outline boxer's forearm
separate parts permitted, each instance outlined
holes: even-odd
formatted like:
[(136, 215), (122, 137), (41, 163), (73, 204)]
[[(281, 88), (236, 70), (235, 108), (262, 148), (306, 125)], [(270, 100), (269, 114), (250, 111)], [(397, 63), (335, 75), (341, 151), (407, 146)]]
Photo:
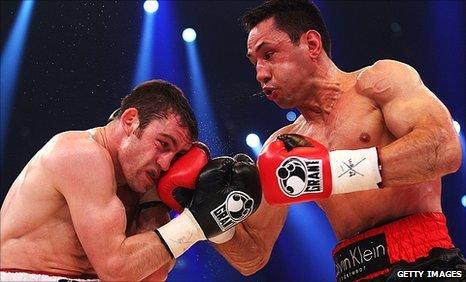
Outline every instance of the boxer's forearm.
[(106, 263), (100, 263), (99, 268), (96, 268), (97, 273), (102, 280), (134, 281), (138, 281), (150, 275), (171, 261), (172, 257), (156, 234), (152, 231), (128, 237), (122, 241), (120, 245), (116, 248), (108, 258)]
[(166, 281), (167, 279), (168, 274), (172, 269), (174, 266), (177, 260), (173, 259), (172, 260), (161, 267), (159, 269), (143, 279), (143, 280), (140, 281)]
[(236, 225), (236, 231), (234, 237), (230, 240), (222, 244), (213, 244), (217, 250), (230, 264), (232, 266), (244, 275), (252, 275), (264, 266), (268, 261), (270, 254), (268, 254), (264, 244), (257, 235), (250, 234), (242, 224)]
[(461, 147), (457, 135), (451, 129), (443, 127), (432, 127), (428, 129), (415, 129), (408, 134), (379, 150), (379, 158), (382, 169), (382, 180), (383, 186), (395, 186), (411, 184), (438, 179), (439, 178), (458, 169), (461, 163)]
[(234, 237), (226, 243), (220, 244), (213, 244), (219, 253), (236, 269), (244, 275), (252, 275), (266, 265), (270, 257), (272, 249), (284, 224), (287, 213), (287, 207), (283, 206), (270, 206), (263, 198), (259, 210), (243, 223), (236, 226), (236, 231)]

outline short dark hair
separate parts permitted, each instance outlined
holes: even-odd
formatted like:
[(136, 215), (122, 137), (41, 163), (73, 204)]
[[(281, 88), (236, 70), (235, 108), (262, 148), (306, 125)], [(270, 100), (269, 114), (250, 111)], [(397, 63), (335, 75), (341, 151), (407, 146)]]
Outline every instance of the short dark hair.
[(129, 108), (135, 108), (138, 110), (139, 120), (139, 128), (141, 131), (154, 119), (166, 118), (172, 113), (180, 116), (180, 125), (188, 128), (191, 138), (194, 140), (198, 138), (198, 126), (196, 118), (191, 107), (182, 91), (176, 86), (164, 80), (149, 80), (138, 85), (132, 90), (130, 94), (123, 98), (121, 103), (121, 107), (116, 117), (119, 118), (124, 111)]
[(274, 18), (277, 28), (287, 33), (289, 36), (293, 44), (297, 44), (302, 34), (311, 29), (317, 31), (321, 36), (323, 47), (328, 56), (331, 57), (331, 41), (330, 36), (320, 12), (315, 4), (306, 0), (269, 0), (254, 8), (248, 11), (243, 15), (242, 22), (245, 29), (248, 33), (259, 23), (270, 18)]

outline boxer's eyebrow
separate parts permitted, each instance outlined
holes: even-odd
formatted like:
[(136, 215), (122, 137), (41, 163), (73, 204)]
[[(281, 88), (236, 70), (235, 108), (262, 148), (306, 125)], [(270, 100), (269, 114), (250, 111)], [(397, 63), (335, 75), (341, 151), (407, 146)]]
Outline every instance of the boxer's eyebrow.
[[(263, 41), (254, 48), (255, 50), (252, 52), (257, 53), (258, 53), (262, 47), (263, 47), (268, 44), (271, 44), (268, 42)], [(246, 57), (251, 60), (252, 54), (253, 53), (248, 53), (247, 52)]]
[(170, 135), (165, 133), (161, 133), (161, 135), (171, 140), (171, 141), (175, 148), (177, 147), (177, 142), (175, 138), (174, 138)]

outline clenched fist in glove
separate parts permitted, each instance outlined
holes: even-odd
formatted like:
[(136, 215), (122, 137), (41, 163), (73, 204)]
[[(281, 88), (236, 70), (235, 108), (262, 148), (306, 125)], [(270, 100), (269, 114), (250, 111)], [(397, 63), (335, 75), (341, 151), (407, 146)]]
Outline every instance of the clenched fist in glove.
[(354, 150), (338, 150), (329, 152), (327, 148), (311, 138), (296, 134), (285, 134), (279, 136), (264, 148), (258, 159), (258, 165), (261, 182), (266, 200), (271, 204), (283, 204), (315, 200), (328, 197), (333, 194), (349, 193), (362, 190), (377, 189), (381, 178), (376, 147)]
[(210, 158), (209, 148), (201, 142), (195, 142), (191, 148), (186, 153), (180, 157), (171, 165), (169, 169), (159, 180), (156, 188), (159, 199), (169, 207), (179, 213), (190, 203), (193, 195), (196, 184), (196, 181), (202, 169), (208, 162)]
[(191, 246), (198, 241), (213, 237), (227, 231), (239, 223), (243, 221), (257, 209), (261, 200), (261, 190), (258, 172), (254, 163), (246, 154), (239, 154), (234, 157), (221, 157), (211, 160), (203, 168), (196, 182), (193, 199), (186, 209), (177, 217), (165, 225), (155, 230), (175, 258), (179, 256)]

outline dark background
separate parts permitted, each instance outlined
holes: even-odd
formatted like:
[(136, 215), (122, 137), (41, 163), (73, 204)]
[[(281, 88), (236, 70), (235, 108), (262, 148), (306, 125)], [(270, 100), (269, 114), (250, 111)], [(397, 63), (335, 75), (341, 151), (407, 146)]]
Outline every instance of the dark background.
[[(17, 85), (2, 160), (1, 177), (2, 199), (13, 181), (30, 158), (54, 135), (62, 131), (86, 129), (104, 124), (112, 111), (118, 107), (121, 98), (129, 93), (132, 87), (141, 36), (144, 13), (142, 1), (111, 1), (93, 2), (71, 1), (38, 1), (34, 6)], [(426, 84), (450, 110), (453, 118), (463, 125), (465, 120), (465, 60), (466, 3), (459, 1), (368, 2), (360, 1), (318, 1), (318, 5), (322, 12), (333, 40), (333, 60), (340, 69), (349, 72), (371, 64), (377, 60), (388, 58), (405, 62), (417, 69)], [(197, 30), (197, 44), (224, 154), (230, 154), (243, 151), (253, 154), (245, 143), (246, 134), (256, 132), (263, 141), (275, 130), (289, 123), (285, 117), (286, 111), (263, 99), (250, 96), (259, 91), (253, 68), (246, 58), (246, 36), (240, 25), (240, 16), (249, 8), (257, 5), (261, 1), (161, 1), (160, 9), (169, 2), (174, 16), (163, 23), (174, 33), (170, 35), (172, 57), (178, 62), (172, 66), (162, 66), (166, 73), (157, 73), (157, 78), (168, 79), (178, 85), (191, 97), (190, 80), (181, 34), (184, 28), (191, 27)], [(234, 270), (205, 243), (198, 244), (181, 259), (169, 277), (171, 281), (198, 281), (258, 280), (289, 281), (306, 280), (313, 281), (334, 280), (333, 267), (330, 253), (335, 240), (321, 211), (312, 202), (292, 207), (289, 218), (274, 250), (269, 265), (253, 276), (244, 278)], [(462, 250), (466, 249), (465, 207), (461, 206), (461, 198), (465, 194), (465, 172), (463, 166), (457, 173), (444, 177), (443, 205), (453, 240)], [(18, 1), (1, 1), (1, 40), (3, 49), (20, 5)], [(39, 207), (41, 203), (30, 203)], [(155, 61), (153, 68), (158, 69)]]

